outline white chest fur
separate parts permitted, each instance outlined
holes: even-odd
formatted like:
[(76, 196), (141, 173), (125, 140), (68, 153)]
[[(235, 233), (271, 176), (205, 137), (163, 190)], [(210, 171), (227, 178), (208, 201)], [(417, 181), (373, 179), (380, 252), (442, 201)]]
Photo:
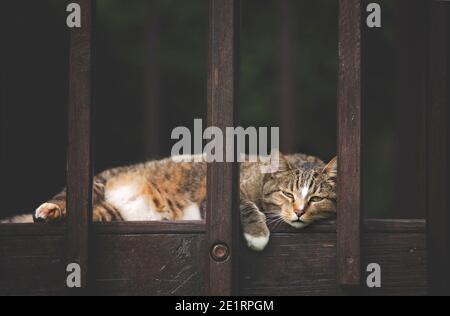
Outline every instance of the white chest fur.
[[(156, 211), (156, 208), (152, 202), (146, 197), (140, 194), (137, 185), (131, 184), (125, 185), (107, 189), (105, 193), (105, 197), (106, 201), (119, 210), (122, 216), (125, 221), (158, 221), (167, 219), (165, 213)], [(201, 215), (199, 207), (197, 204), (193, 203), (184, 210), (182, 220), (201, 220)]]
[(122, 216), (125, 221), (153, 221), (162, 220), (162, 214), (156, 211), (154, 206), (146, 197), (142, 196), (138, 190), (136, 185), (131, 184), (127, 184), (110, 189), (106, 189), (105, 196), (106, 201), (119, 210)]

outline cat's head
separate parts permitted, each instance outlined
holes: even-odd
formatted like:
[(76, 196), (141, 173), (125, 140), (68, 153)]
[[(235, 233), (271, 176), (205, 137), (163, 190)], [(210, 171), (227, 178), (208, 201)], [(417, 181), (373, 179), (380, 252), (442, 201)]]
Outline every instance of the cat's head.
[(263, 191), (263, 198), (264, 208), (270, 221), (277, 218), (282, 220), (295, 228), (302, 228), (307, 226), (318, 220), (328, 218), (336, 214), (336, 189), (337, 167), (337, 158), (332, 159), (326, 166), (311, 165), (307, 164), (299, 168), (293, 168), (284, 156), (280, 159), (282, 167), (280, 171), (266, 175), (264, 180)]

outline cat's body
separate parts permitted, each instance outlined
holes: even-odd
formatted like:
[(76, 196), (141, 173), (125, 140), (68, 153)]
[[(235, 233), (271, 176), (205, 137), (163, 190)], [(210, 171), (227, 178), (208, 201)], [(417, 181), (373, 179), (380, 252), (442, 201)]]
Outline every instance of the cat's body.
[[(284, 221), (293, 226), (299, 228), (306, 226), (319, 219), (328, 217), (335, 213), (336, 159), (332, 160), (327, 166), (318, 158), (301, 154), (280, 157), (280, 170), (271, 174), (261, 173), (261, 162), (243, 162), (240, 167), (240, 208), (243, 231), (249, 247), (255, 250), (263, 250), (270, 236), (268, 225)], [(201, 220), (204, 216), (204, 205), (207, 191), (206, 182), (207, 164), (203, 162), (182, 162), (178, 159), (169, 158), (162, 160), (149, 162), (126, 167), (115, 168), (101, 173), (94, 178), (93, 191), (93, 220), (98, 222), (105, 221)], [(19, 216), (2, 222), (30, 222), (34, 220), (40, 222), (58, 222), (66, 218), (66, 192), (63, 191), (52, 199), (38, 207), (33, 216), (29, 215)]]

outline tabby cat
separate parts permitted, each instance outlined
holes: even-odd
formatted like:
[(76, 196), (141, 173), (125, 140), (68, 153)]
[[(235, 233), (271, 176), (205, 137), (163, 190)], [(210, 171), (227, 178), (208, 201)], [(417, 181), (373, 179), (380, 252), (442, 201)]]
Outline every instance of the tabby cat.
[[(326, 165), (318, 158), (302, 154), (280, 155), (280, 165), (277, 172), (265, 174), (261, 172), (261, 162), (241, 162), (240, 179), (240, 213), (243, 232), (248, 245), (252, 250), (261, 251), (266, 247), (270, 237), (269, 226), (285, 222), (296, 228), (302, 228), (318, 220), (328, 218), (336, 213), (336, 187), (337, 159), (335, 158)], [(93, 220), (98, 222), (121, 221), (197, 220), (204, 218), (204, 204), (206, 197), (206, 162), (182, 162), (169, 158), (162, 160), (148, 162), (127, 167), (121, 167), (105, 171), (94, 177), (93, 192)], [(15, 217), (2, 222), (60, 222), (66, 217), (66, 190), (38, 207), (33, 215)]]

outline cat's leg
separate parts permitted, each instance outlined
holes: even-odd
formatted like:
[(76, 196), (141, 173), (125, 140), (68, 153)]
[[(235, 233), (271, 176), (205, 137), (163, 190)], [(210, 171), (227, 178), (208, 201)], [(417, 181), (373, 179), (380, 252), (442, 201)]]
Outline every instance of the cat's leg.
[(66, 189), (59, 194), (54, 197), (50, 200), (48, 202), (44, 203), (38, 207), (33, 215), (35, 222), (58, 222), (63, 220), (66, 216)]
[[(34, 216), (35, 222), (59, 222), (64, 220), (67, 215), (66, 201), (67, 195), (65, 189), (64, 191), (57, 195), (49, 201), (43, 204), (36, 209)], [(95, 181), (93, 187), (93, 212), (92, 214), (94, 222), (99, 222), (122, 221), (123, 219), (119, 211), (117, 210), (111, 205), (104, 200), (104, 187), (103, 182)]]
[(240, 214), (242, 227), (244, 232), (244, 236), (246, 240), (249, 247), (253, 250), (257, 251), (261, 251), (265, 248), (269, 241), (270, 236), (270, 232), (267, 226), (266, 217), (253, 202), (246, 200), (241, 199), (240, 204)]
[(123, 221), (123, 219), (119, 211), (115, 209), (112, 205), (108, 203), (103, 201), (104, 202), (97, 203), (93, 205), (93, 221), (96, 222), (104, 222)]
[(93, 190), (93, 222), (101, 222), (124, 221), (119, 211), (110, 204), (105, 200), (105, 186), (106, 180), (102, 178), (96, 177), (94, 181)]

